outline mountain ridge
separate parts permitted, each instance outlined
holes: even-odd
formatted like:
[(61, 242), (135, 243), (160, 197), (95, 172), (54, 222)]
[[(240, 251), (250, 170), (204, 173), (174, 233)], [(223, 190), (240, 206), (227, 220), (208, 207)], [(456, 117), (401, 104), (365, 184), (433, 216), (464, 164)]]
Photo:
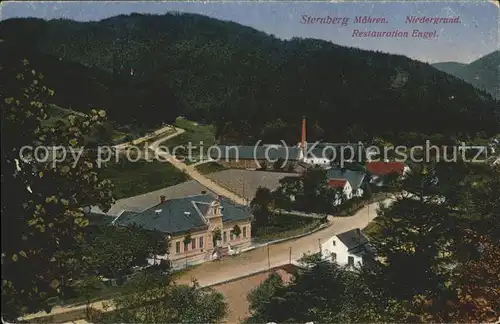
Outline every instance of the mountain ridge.
[(431, 64), (433, 67), (459, 78), (469, 83), (478, 88), (488, 92), (494, 97), (500, 100), (500, 50), (497, 50), (485, 55), (482, 57), (468, 64), (453, 62), (444, 62)]
[[(170, 105), (155, 99), (165, 88), (178, 98), (181, 113), (192, 120), (216, 124), (218, 135), (235, 142), (252, 142), (260, 138), (273, 143), (281, 139), (296, 142), (301, 116), (308, 115), (309, 135), (311, 139), (360, 140), (376, 136), (397, 137), (397, 132), (409, 132), (451, 134), (486, 132), (498, 133), (498, 102), (484, 92), (429, 65), (403, 56), (340, 46), (323, 40), (293, 38), (289, 40), (282, 40), (250, 27), (193, 14), (176, 14), (154, 15), (133, 14), (116, 16), (96, 22), (76, 22), (68, 20), (41, 20), (19, 19), (0, 22), (0, 38), (8, 40), (24, 40), (15, 44), (18, 48), (108, 71), (112, 76), (133, 80), (135, 84), (149, 84), (148, 87), (140, 85), (135, 90), (161, 111), (170, 109)], [(123, 118), (148, 119), (139, 109), (128, 106), (122, 112)], [(163, 114), (158, 112), (159, 117), (149, 116), (148, 123), (160, 122)], [(148, 114), (156, 113), (151, 109)]]

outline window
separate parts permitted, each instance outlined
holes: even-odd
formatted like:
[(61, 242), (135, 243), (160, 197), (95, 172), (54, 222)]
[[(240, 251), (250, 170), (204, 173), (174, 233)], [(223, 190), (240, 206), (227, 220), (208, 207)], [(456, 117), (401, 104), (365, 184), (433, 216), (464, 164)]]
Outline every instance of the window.
[(244, 225), (242, 232), (243, 230), (243, 238), (246, 238), (246, 231), (247, 227), (245, 226)]
[(227, 240), (227, 233), (225, 230), (223, 233), (223, 242), (224, 244)]
[(194, 237), (191, 241), (191, 249), (196, 249), (196, 240)]
[(334, 246), (336, 246), (336, 242), (334, 239), (332, 242), (333, 247)]
[(180, 242), (178, 242), (180, 241), (176, 242), (176, 253), (180, 253)]
[(348, 265), (350, 266), (354, 266), (354, 257), (352, 256), (348, 256)]
[(232, 230), (230, 233), (230, 239), (231, 241), (234, 240), (234, 234)]
[(336, 253), (331, 253), (331, 256), (332, 262), (336, 262), (337, 258), (337, 257)]
[(203, 236), (199, 238), (199, 248), (202, 249), (203, 247), (203, 242), (204, 244), (203, 240)]

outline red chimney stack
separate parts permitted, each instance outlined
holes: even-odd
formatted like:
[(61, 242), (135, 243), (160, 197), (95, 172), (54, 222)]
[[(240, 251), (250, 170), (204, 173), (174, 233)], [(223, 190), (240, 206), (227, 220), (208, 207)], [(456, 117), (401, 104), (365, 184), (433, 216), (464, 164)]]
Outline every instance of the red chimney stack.
[(165, 195), (161, 195), (160, 198), (160, 203), (162, 203), (166, 202), (166, 196)]

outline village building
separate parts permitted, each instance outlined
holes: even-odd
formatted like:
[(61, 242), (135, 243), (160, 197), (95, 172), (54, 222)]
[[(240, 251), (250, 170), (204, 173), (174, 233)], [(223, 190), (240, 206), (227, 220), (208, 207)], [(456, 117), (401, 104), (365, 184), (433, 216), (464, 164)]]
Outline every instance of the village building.
[(348, 182), (349, 186), (344, 190), (351, 193), (347, 199), (350, 199), (354, 197), (362, 197), (364, 193), (364, 189), (367, 181), (366, 175), (364, 172), (351, 170), (343, 168), (332, 168), (327, 171), (327, 177), (329, 186), (336, 186), (340, 183), (344, 183), (337, 180), (341, 180), (347, 183), (345, 185), (346, 187)]
[(302, 121), (301, 140), (296, 146), (290, 146), (274, 144), (250, 146), (240, 145), (231, 146), (229, 145), (220, 145), (211, 147), (208, 152), (209, 158), (216, 161), (222, 165), (229, 168), (260, 169), (274, 168), (276, 164), (290, 171), (301, 172), (308, 168), (308, 166), (317, 166), (328, 168), (334, 163), (339, 163), (360, 159), (364, 153), (364, 146), (360, 143), (326, 143), (320, 142), (308, 143), (306, 139), (306, 121), (304, 117)]
[(384, 180), (386, 180), (388, 176), (393, 175), (399, 177), (403, 177), (407, 175), (411, 171), (409, 167), (402, 162), (382, 161), (370, 161), (365, 164), (366, 168), (370, 175), (370, 182), (377, 186), (384, 186)]
[(336, 188), (341, 190), (341, 193), (337, 193), (334, 200), (333, 204), (334, 206), (338, 206), (340, 205), (346, 200), (352, 199), (352, 187), (347, 179), (329, 179), (328, 182), (328, 186), (331, 188)]
[[(144, 229), (164, 233), (170, 244), (168, 258), (174, 267), (180, 264), (194, 264), (215, 259), (232, 251), (248, 247), (251, 242), (251, 225), (252, 215), (246, 207), (237, 205), (228, 199), (221, 197), (215, 197), (209, 193), (187, 197), (171, 199), (161, 196), (158, 204), (141, 212), (123, 211), (114, 219), (113, 224), (117, 226), (127, 226), (136, 225)], [(188, 236), (191, 240), (185, 244)]]
[(364, 235), (360, 229), (354, 229), (331, 237), (327, 240), (321, 243), (321, 254), (323, 259), (331, 262), (335, 262), (341, 266), (347, 266), (355, 268), (358, 268), (367, 262), (371, 258), (374, 256), (374, 252), (369, 243), (368, 238)]

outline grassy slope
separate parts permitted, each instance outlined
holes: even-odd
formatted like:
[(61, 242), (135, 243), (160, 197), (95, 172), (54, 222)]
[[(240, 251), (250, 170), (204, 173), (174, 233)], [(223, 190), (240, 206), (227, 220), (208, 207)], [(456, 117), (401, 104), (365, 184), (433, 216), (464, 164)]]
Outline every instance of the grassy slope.
[(121, 156), (118, 163), (109, 163), (102, 171), (104, 178), (112, 180), (115, 186), (114, 194), (117, 199), (129, 197), (142, 194), (181, 183), (189, 180), (189, 176), (176, 168), (167, 162), (153, 161), (149, 162), (144, 160), (140, 160), (136, 162), (127, 161), (125, 156)]

